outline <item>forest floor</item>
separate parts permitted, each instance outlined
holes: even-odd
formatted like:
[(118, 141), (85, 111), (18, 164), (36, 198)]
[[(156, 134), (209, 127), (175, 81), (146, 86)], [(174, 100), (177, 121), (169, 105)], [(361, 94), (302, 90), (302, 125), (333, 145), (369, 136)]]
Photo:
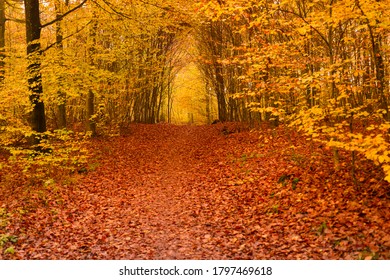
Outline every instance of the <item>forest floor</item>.
[(6, 184), (4, 178), (0, 182), (0, 231), (1, 259), (390, 259), (390, 185), (382, 180), (380, 168), (360, 158), (356, 164), (356, 185), (351, 177), (350, 154), (340, 152), (340, 167), (335, 170), (331, 151), (316, 143), (310, 143), (297, 133), (283, 127), (275, 129), (264, 128), (254, 133), (235, 124), (221, 124), (206, 126), (180, 126), (160, 124), (156, 125), (132, 125), (125, 135), (110, 138), (102, 137), (91, 140), (89, 148), (94, 158), (83, 173), (39, 187), (20, 179), (15, 185)]

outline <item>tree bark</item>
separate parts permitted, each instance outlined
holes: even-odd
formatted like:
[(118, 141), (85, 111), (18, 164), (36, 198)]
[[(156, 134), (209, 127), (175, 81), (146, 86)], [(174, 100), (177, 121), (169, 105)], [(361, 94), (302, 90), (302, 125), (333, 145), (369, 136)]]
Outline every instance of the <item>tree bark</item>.
[[(95, 109), (95, 94), (92, 88), (88, 91), (87, 98), (87, 106), (86, 127), (86, 131), (91, 133), (92, 137), (96, 135), (96, 123), (94, 119)], [(97, 27), (97, 22), (98, 21), (94, 20), (91, 26), (90, 33), (89, 35), (91, 40), (91, 44), (89, 48), (89, 62), (92, 72), (95, 65), (95, 63), (94, 56), (96, 52), (96, 45)], [(93, 78), (93, 75), (91, 75), (91, 78)], [(93, 16), (96, 17), (96, 15)]]
[[(63, 66), (63, 34), (62, 19), (64, 7), (63, 6), (62, 0), (55, 0), (56, 20), (57, 18), (56, 27), (56, 46), (58, 53), (58, 63), (60, 67)], [(66, 128), (66, 95), (63, 89), (63, 74), (58, 72), (57, 78), (58, 92), (57, 90), (58, 106), (58, 120), (57, 122), (58, 128), (62, 129)], [(66, 1), (65, 5), (68, 6), (68, 1)]]
[[(41, 69), (41, 56), (42, 54), (40, 41), (41, 33), (39, 0), (25, 0), (26, 35), (27, 47), (28, 69), (27, 67), (28, 75), (28, 79), (29, 97), (32, 107), (30, 123), (32, 130), (38, 133), (42, 133), (46, 131), (46, 123), (44, 103), (41, 98), (43, 93)], [(33, 140), (33, 144), (39, 144), (39, 137), (35, 136)]]
[(5, 24), (6, 20), (5, 15), (5, 0), (0, 0), (0, 83), (1, 85), (4, 81), (5, 77), (5, 60), (4, 62), (5, 56)]

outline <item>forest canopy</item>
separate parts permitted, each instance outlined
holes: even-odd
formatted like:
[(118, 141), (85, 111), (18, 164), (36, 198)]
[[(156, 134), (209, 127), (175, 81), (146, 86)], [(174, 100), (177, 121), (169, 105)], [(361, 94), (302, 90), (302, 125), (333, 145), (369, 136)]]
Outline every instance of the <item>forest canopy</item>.
[(389, 259), (390, 106), (390, 0), (32, 0), (0, 0), (0, 259), (203, 259)]

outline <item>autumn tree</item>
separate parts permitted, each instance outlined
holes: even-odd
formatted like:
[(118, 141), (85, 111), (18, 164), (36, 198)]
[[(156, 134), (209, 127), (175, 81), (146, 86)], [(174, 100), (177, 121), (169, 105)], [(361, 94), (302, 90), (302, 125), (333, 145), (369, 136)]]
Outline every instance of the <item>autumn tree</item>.
[[(245, 106), (252, 114), (258, 111), (261, 120), (270, 120), (286, 122), (305, 132), (312, 139), (323, 142), (334, 149), (335, 168), (338, 166), (338, 149), (348, 149), (353, 155), (358, 151), (384, 168), (385, 172), (389, 173), (388, 140), (388, 76), (384, 70), (388, 68), (387, 51), (383, 46), (388, 40), (389, 25), (386, 7), (389, 1), (338, 1), (330, 0), (312, 1), (308, 0), (292, 1), (246, 1), (201, 1), (201, 14), (213, 24), (223, 22), (227, 27), (222, 30), (227, 35), (230, 28), (238, 38), (232, 40), (233, 36), (226, 36), (218, 43), (226, 49), (230, 43), (234, 47), (219, 59), (225, 69), (236, 63), (239, 67), (238, 75), (229, 75), (229, 71), (225, 70), (223, 79), (237, 81), (235, 98), (245, 102), (239, 106)], [(205, 74), (212, 79), (217, 77), (215, 72), (206, 69)], [(209, 42), (219, 34), (202, 41)], [(212, 55), (206, 55), (210, 63)], [(233, 94), (225, 85), (225, 91)], [(362, 125), (370, 130), (361, 129)]]
[[(44, 103), (42, 99), (43, 89), (42, 85), (41, 64), (41, 45), (40, 41), (41, 37), (41, 28), (39, 4), (39, 0), (25, 0), (26, 37), (28, 64), (28, 81), (30, 93), (30, 100), (32, 105), (31, 120), (31, 126), (34, 132), (42, 133), (46, 131), (46, 123)], [(33, 142), (35, 144), (39, 143), (39, 138), (35, 135)]]
[[(56, 46), (58, 54), (58, 62), (60, 69), (63, 65), (64, 56), (63, 52), (64, 44), (63, 42), (64, 38), (63, 14), (65, 10), (69, 5), (69, 1), (66, 0), (64, 4), (62, 0), (56, 0), (54, 6), (55, 4), (56, 20)], [(62, 86), (64, 77), (60, 70), (57, 78), (58, 88), (58, 119), (57, 124), (58, 128), (66, 128), (66, 94)]]
[(5, 12), (5, 0), (0, 0), (0, 84), (3, 83), (5, 76), (4, 78), (5, 72), (5, 61), (4, 63), (5, 55), (5, 25), (6, 21)]

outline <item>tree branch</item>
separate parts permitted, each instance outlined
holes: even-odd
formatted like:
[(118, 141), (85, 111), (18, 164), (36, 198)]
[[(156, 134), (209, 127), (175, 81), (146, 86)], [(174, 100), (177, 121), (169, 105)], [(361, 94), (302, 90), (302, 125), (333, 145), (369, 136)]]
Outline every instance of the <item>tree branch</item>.
[(283, 9), (279, 8), (278, 9), (279, 11), (292, 14), (296, 16), (302, 20), (305, 23), (310, 26), (310, 28), (314, 30), (320, 37), (325, 43), (329, 49), (331, 48), (330, 43), (320, 31), (316, 28), (301, 15), (293, 11)]
[(82, 7), (87, 1), (88, 0), (83, 0), (80, 4), (69, 10), (55, 19), (44, 24), (41, 24), (41, 28), (43, 28), (51, 25), (61, 20), (69, 14)]
[[(73, 33), (63, 38), (62, 38), (61, 42), (67, 39), (80, 32), (88, 26), (92, 21), (93, 20), (91, 20), (80, 29)], [(45, 52), (51, 48), (58, 44), (58, 42), (54, 42), (56, 43), (53, 43), (49, 45), (44, 49), (42, 49), (42, 52)]]
[(24, 4), (23, 3), (24, 0), (18, 1), (14, 1), (16, 0), (12, 1), (16, 3), (12, 4), (10, 1), (6, 0), (5, 1), (5, 3), (9, 6), (13, 8), (18, 8), (16, 9), (22, 10), (22, 7), (21, 9), (20, 4)]
[(22, 19), (12, 18), (7, 18), (4, 20), (8, 21), (12, 21), (18, 23), (24, 24), (25, 22), (26, 21)]
[(121, 12), (112, 4), (107, 1), (103, 0), (104, 4), (106, 4), (108, 7), (112, 12), (109, 11), (101, 5), (96, 1), (93, 1), (98, 7), (107, 12), (110, 14), (116, 14), (128, 19), (134, 20), (134, 16), (133, 18), (131, 15)]

